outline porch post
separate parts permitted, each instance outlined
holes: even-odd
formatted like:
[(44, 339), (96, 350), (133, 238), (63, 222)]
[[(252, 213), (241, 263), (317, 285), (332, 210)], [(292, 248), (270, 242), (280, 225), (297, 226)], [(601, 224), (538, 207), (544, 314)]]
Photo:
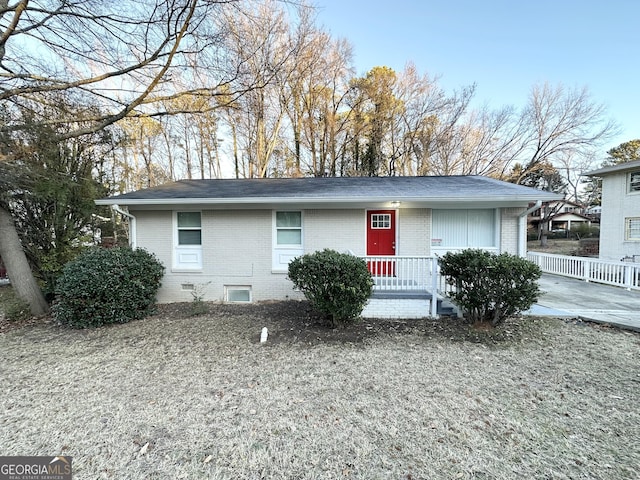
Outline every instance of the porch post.
[(437, 311), (438, 289), (438, 282), (439, 278), (438, 265), (438, 258), (434, 256), (431, 259), (431, 292), (432, 294), (430, 302), (430, 316), (433, 318), (437, 318)]

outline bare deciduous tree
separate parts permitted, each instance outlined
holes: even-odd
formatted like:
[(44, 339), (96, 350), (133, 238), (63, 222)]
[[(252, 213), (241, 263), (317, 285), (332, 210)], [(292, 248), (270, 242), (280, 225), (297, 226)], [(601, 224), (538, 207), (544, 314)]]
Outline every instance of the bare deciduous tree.
[(593, 102), (587, 88), (567, 89), (561, 85), (553, 87), (546, 83), (532, 88), (528, 104), (520, 117), (521, 145), (511, 160), (520, 160), (523, 166), (519, 180), (545, 162), (556, 163), (562, 156), (571, 155), (589, 157), (593, 151), (617, 133), (617, 127), (613, 122), (606, 119), (606, 110), (604, 106)]
[[(33, 101), (46, 103), (50, 92), (64, 92), (74, 99), (74, 104), (87, 106), (68, 111), (61, 110), (56, 117), (40, 117), (39, 122), (44, 125), (65, 124), (76, 126), (63, 133), (60, 138), (71, 138), (98, 131), (126, 117), (171, 114), (158, 108), (163, 99), (174, 98), (187, 92), (211, 95), (221, 85), (227, 84), (237, 76), (240, 66), (219, 63), (222, 31), (210, 20), (223, 10), (232, 9), (240, 12), (244, 3), (239, 0), (145, 0), (114, 2), (95, 0), (19, 0), (10, 5), (8, 0), (0, 0), (0, 101), (3, 108), (26, 107)], [(48, 309), (21, 251), (17, 233), (6, 206), (1, 205), (0, 255), (4, 260), (17, 295), (29, 302), (33, 314), (42, 314)], [(180, 72), (201, 62), (195, 60), (204, 52), (210, 56), (209, 70), (213, 73), (206, 78), (213, 83), (201, 84), (195, 71), (189, 75), (188, 86), (179, 83)], [(25, 128), (18, 121), (0, 125), (0, 133)], [(2, 149), (5, 158), (13, 152)]]

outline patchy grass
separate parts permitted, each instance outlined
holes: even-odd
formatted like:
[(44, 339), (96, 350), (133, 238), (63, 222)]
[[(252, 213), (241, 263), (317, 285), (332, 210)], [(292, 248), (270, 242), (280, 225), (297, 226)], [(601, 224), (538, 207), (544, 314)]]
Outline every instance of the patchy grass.
[(18, 326), (22, 326), (32, 321), (32, 316), (30, 312), (30, 308), (28, 303), (18, 298), (10, 285), (0, 285), (0, 332)]
[[(133, 323), (90, 330), (70, 330), (49, 325), (29, 326), (0, 334), (0, 363), (2, 370), (0, 441), (3, 455), (73, 455), (75, 478), (216, 479), (560, 479), (637, 479), (640, 412), (636, 403), (640, 395), (640, 335), (538, 317), (510, 323), (498, 332), (474, 331), (457, 322), (365, 322), (349, 330), (329, 330), (320, 326), (303, 302), (242, 306), (212, 305), (209, 315), (189, 316), (188, 305), (164, 307), (157, 316)], [(270, 340), (262, 346), (257, 340), (263, 325), (271, 330)]]

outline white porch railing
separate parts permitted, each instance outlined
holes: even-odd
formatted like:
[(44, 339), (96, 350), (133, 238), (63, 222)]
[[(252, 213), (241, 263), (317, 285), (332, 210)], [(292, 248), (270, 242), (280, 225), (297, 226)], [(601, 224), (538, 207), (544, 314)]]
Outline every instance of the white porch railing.
[(443, 298), (452, 288), (440, 274), (439, 266), (437, 257), (417, 256), (364, 256), (363, 258), (366, 262), (374, 280), (374, 291), (413, 292), (426, 292), (431, 294), (430, 307), (430, 316), (437, 317), (437, 304), (438, 298)]
[(537, 252), (527, 252), (527, 259), (539, 266), (543, 272), (576, 278), (591, 282), (607, 284), (632, 289), (640, 289), (640, 263), (616, 262), (599, 260), (595, 258), (567, 256)]
[[(440, 273), (438, 256), (364, 256), (374, 281), (374, 291), (403, 292), (423, 292), (431, 294), (429, 313), (433, 318), (437, 317), (437, 302), (455, 289)], [(537, 252), (527, 252), (527, 259), (538, 265), (543, 272), (571, 277), (587, 281), (618, 286), (630, 289), (640, 289), (640, 263), (610, 262), (592, 258), (557, 255)]]
[(367, 256), (362, 258), (365, 260), (375, 282), (374, 290), (399, 291), (430, 291), (432, 285), (431, 276), (433, 269), (433, 263), (435, 259), (437, 269), (437, 259), (430, 257), (388, 256)]

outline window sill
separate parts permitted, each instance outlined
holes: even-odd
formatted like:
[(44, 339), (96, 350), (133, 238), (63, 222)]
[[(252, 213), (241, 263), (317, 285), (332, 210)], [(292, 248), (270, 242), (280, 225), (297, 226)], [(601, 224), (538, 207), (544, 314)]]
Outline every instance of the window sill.
[(198, 269), (194, 269), (176, 268), (172, 268), (170, 273), (196, 273), (200, 274), (204, 272), (202, 268)]

